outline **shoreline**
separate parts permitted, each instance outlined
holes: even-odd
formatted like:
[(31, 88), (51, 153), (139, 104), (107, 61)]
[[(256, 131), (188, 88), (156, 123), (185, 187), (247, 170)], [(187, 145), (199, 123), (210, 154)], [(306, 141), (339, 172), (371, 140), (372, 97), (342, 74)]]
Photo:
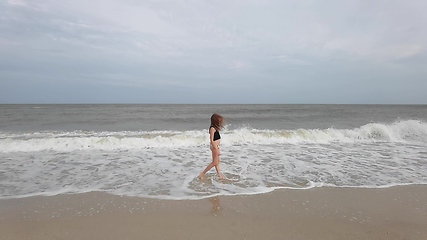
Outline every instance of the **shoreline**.
[(407, 185), (387, 188), (340, 188), (326, 187), (301, 190), (281, 189), (267, 193), (254, 195), (222, 196), (198, 200), (168, 200), (110, 195), (106, 193), (96, 192), (77, 194), (64, 194), (53, 196), (38, 196), (14, 199), (0, 199), (0, 239), (196, 239), (300, 239), (304, 240), (319, 239), (427, 239), (427, 185)]
[[(0, 197), (0, 202), (5, 201), (25, 199), (44, 198), (49, 198), (61, 196), (67, 196), (90, 195), (105, 195), (114, 197), (127, 198), (134, 198), (150, 200), (157, 201), (201, 201), (206, 200), (217, 197), (223, 198), (246, 197), (254, 196), (259, 195), (270, 194), (277, 191), (304, 191), (316, 189), (345, 189), (349, 190), (354, 189), (360, 189), (377, 190), (398, 188), (405, 187), (421, 187), (426, 186), (427, 188), (427, 183), (417, 183), (413, 184), (402, 184), (386, 186), (372, 186), (374, 187), (366, 186), (321, 186), (323, 185), (316, 186), (314, 185), (306, 188), (280, 187), (265, 192), (247, 193), (239, 193), (227, 195), (207, 196), (203, 196), (199, 198), (196, 197), (194, 198), (154, 197), (144, 196), (122, 195), (111, 193), (104, 191), (97, 191), (99, 190), (85, 192), (73, 193), (67, 192), (63, 192), (44, 194), (32, 194), (16, 196)], [(217, 174), (215, 173), (211, 174), (212, 175)]]

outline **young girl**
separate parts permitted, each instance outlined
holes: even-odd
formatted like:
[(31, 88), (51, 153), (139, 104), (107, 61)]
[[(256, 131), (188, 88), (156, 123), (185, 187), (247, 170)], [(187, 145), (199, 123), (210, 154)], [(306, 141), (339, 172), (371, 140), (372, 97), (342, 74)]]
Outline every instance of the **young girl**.
[(224, 176), (221, 174), (220, 169), (219, 162), (220, 164), (220, 141), (221, 137), (219, 132), (223, 127), (223, 117), (220, 115), (215, 113), (211, 117), (211, 125), (209, 129), (210, 137), (210, 147), (212, 154), (212, 163), (209, 164), (202, 173), (199, 174), (200, 179), (204, 179), (205, 178), (205, 174), (213, 167), (216, 169), (219, 179), (224, 179)]

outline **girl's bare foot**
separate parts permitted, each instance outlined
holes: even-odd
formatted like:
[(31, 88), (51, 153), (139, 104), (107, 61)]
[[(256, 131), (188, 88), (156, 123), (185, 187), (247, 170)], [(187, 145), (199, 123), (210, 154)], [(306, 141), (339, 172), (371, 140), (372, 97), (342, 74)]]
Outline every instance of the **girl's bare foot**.
[(224, 175), (222, 174), (218, 174), (218, 178), (221, 180), (225, 180), (226, 179)]
[(202, 180), (206, 179), (205, 178), (205, 174), (201, 173), (199, 175), (199, 179)]

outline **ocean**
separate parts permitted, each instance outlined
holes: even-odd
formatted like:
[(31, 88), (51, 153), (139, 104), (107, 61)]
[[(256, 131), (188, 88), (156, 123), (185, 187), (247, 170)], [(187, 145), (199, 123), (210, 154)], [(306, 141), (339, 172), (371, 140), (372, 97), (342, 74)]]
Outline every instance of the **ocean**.
[[(133, 196), (163, 199), (198, 199), (224, 195), (242, 195), (266, 193), (280, 188), (305, 189), (320, 187), (384, 188), (398, 185), (427, 184), (427, 105), (136, 105), (0, 105), (0, 199), (10, 199), (41, 195), (51, 195), (97, 191), (118, 195)], [(213, 168), (207, 175), (207, 181), (200, 181), (197, 176), (211, 161), (208, 130), (211, 115), (216, 112), (224, 116), (227, 125), (221, 132), (221, 169), (228, 180), (218, 180)]]

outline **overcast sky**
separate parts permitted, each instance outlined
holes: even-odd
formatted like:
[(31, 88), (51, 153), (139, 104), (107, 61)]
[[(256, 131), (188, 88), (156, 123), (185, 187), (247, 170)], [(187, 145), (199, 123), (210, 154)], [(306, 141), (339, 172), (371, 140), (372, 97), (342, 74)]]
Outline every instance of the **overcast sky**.
[(427, 103), (427, 0), (395, 1), (361, 1), (345, 0), (327, 1), (241, 0), (182, 0), (170, 1), (106, 0), (98, 1), (76, 0), (0, 0), (0, 103), (290, 103)]

